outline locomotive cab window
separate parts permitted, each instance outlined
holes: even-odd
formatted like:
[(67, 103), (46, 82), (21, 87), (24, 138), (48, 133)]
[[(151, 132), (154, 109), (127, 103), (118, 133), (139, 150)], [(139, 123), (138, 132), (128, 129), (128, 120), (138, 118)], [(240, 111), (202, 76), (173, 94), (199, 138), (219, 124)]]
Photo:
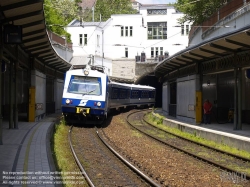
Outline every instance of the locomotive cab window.
[(87, 95), (101, 95), (101, 89), (100, 78), (92, 77), (88, 77), (76, 76), (72, 79), (71, 80), (68, 88), (68, 92), (71, 93), (73, 93)]

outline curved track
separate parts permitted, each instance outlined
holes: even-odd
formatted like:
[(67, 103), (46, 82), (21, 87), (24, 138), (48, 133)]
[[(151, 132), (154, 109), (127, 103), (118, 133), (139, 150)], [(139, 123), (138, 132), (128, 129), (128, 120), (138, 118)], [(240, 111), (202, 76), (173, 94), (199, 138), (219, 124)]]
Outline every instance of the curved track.
[(141, 132), (154, 139), (175, 149), (179, 150), (187, 154), (206, 162), (229, 172), (238, 174), (241, 178), (245, 179), (250, 180), (249, 170), (250, 166), (250, 161), (249, 159), (227, 153), (220, 150), (214, 149), (211, 147), (180, 137), (160, 129), (152, 125), (144, 120), (145, 111), (142, 112), (140, 111), (129, 114), (127, 118), (127, 122), (133, 127)]
[[(160, 186), (147, 176), (140, 171), (134, 166), (126, 160), (109, 145), (102, 136), (102, 131), (100, 128), (99, 131), (95, 128), (73, 128), (72, 126), (68, 136), (70, 144), (71, 149), (75, 159), (82, 173), (90, 186), (154, 186)], [(70, 136), (73, 131), (73, 137)]]

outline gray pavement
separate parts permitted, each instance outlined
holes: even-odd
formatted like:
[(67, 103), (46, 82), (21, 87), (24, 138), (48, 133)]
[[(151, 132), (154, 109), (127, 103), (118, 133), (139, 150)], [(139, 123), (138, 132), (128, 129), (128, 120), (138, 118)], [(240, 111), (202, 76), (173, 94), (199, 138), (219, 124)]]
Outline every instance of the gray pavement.
[(53, 172), (55, 171), (55, 168), (50, 149), (50, 140), (52, 129), (54, 125), (60, 114), (54, 114), (46, 117), (38, 122), (18, 122), (19, 129), (9, 129), (7, 121), (3, 121), (3, 145), (0, 145), (0, 187), (17, 186), (26, 186), (30, 187), (35, 186), (44, 186), (49, 187), (55, 186), (53, 181), (51, 177)]

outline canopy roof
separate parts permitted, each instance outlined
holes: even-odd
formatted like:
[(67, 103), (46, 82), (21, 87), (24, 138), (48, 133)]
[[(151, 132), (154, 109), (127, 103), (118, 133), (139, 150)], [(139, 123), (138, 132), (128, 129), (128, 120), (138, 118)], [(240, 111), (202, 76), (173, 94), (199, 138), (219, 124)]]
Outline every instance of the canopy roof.
[(196, 63), (204, 62), (210, 60), (218, 58), (239, 52), (249, 50), (250, 48), (250, 25), (244, 27), (233, 32), (227, 33), (218, 37), (212, 38), (214, 39), (207, 40), (199, 44), (185, 49), (164, 60), (155, 67), (155, 76), (161, 77), (171, 72), (183, 67)]
[(20, 44), (21, 48), (28, 53), (30, 57), (36, 58), (47, 66), (54, 69), (58, 71), (64, 72), (68, 70), (71, 65), (59, 56), (53, 48), (47, 33), (45, 22), (44, 11), (43, 6), (44, 0), (0, 0), (0, 20), (3, 25), (8, 24), (18, 25), (22, 26), (23, 36), (22, 41), (24, 42)]

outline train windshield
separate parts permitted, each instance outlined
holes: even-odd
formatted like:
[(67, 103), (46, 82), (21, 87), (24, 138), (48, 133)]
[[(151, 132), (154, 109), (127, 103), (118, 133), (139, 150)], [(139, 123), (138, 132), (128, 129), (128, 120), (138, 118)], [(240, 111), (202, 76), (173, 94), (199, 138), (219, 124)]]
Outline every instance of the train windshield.
[(68, 89), (68, 92), (73, 93), (87, 95), (99, 95), (101, 94), (101, 90), (100, 81), (99, 83), (98, 78), (92, 77), (76, 77), (73, 79), (71, 79)]

